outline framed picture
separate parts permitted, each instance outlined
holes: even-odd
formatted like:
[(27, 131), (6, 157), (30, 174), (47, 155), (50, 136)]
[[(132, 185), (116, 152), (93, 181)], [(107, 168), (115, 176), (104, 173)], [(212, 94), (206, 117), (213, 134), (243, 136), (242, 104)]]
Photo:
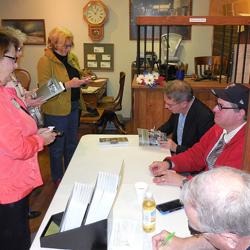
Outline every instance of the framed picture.
[(96, 71), (114, 71), (114, 44), (102, 43), (84, 43), (84, 68)]
[[(130, 40), (136, 40), (137, 36), (136, 17), (139, 16), (176, 16), (180, 15), (181, 16), (185, 16), (192, 15), (192, 0), (129, 0), (130, 20)], [(182, 35), (184, 40), (191, 40), (191, 26), (170, 26), (170, 33), (176, 33)], [(147, 36), (149, 40), (151, 37), (152, 31), (151, 27), (147, 26)], [(155, 27), (155, 38), (159, 40), (159, 29)], [(141, 29), (141, 36), (140, 34), (141, 39), (144, 39), (144, 29)], [(163, 27), (162, 34), (167, 33), (167, 27)]]
[(20, 30), (27, 35), (27, 40), (24, 44), (31, 45), (42, 45), (46, 44), (46, 40), (45, 25), (44, 19), (2, 19), (2, 26), (9, 26)]

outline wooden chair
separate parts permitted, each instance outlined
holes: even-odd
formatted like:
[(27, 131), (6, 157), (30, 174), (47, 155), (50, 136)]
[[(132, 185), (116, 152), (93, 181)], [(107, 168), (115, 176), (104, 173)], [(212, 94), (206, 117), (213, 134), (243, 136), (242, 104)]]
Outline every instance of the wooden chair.
[(124, 88), (125, 78), (125, 74), (124, 72), (120, 72), (119, 86), (119, 90), (117, 95), (116, 97), (112, 96), (103, 96), (98, 102), (99, 105), (104, 105), (110, 103), (118, 102), (121, 97), (121, 102), (122, 100)]
[(31, 81), (31, 77), (28, 71), (24, 69), (19, 68), (14, 71), (15, 77), (16, 75), (17, 80), (19, 80), (22, 86), (27, 90), (29, 90), (29, 88)]
[(227, 70), (227, 58), (225, 57), (222, 58), (222, 64), (221, 61), (221, 56), (203, 56), (201, 57), (196, 57), (194, 58), (195, 68), (195, 72), (196, 76), (201, 77), (205, 77), (209, 78), (209, 76), (211, 77), (215, 77), (218, 75), (220, 75), (222, 69), (222, 74), (226, 74)]
[(124, 126), (119, 120), (115, 112), (118, 111), (122, 110), (122, 102), (124, 89), (125, 81), (125, 76), (126, 76), (124, 72), (120, 72), (120, 74), (119, 85), (120, 85), (118, 94), (116, 98), (112, 97), (109, 97), (103, 98), (101, 102), (99, 103), (98, 108), (100, 108), (104, 109), (104, 113), (102, 118), (101, 120), (102, 128), (101, 132), (102, 134), (106, 127), (108, 122), (112, 122), (115, 126), (118, 129), (124, 134), (126, 134), (126, 132), (124, 128)]
[(91, 127), (91, 132), (97, 134), (98, 132), (98, 127), (99, 123), (102, 118), (104, 111), (104, 109), (100, 109), (102, 108), (98, 109), (97, 110), (99, 114), (98, 116), (89, 116), (85, 114), (84, 114), (80, 116), (80, 128), (81, 126), (82, 125), (86, 125)]

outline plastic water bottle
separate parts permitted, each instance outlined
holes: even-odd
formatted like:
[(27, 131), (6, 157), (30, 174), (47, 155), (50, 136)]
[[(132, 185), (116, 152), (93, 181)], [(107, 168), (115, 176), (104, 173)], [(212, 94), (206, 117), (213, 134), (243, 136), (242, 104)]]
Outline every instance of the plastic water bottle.
[(156, 205), (155, 201), (151, 192), (147, 192), (144, 199), (143, 203), (142, 220), (143, 226), (143, 230), (148, 233), (152, 232), (155, 230), (156, 222)]

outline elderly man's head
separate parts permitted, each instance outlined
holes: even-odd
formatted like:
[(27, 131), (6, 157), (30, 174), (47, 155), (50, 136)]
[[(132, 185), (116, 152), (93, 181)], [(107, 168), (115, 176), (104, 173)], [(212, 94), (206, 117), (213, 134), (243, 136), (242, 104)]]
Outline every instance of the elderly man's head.
[(185, 113), (189, 107), (189, 103), (192, 101), (193, 97), (193, 91), (190, 85), (184, 81), (176, 80), (168, 82), (168, 83), (164, 91), (164, 98), (165, 108), (169, 109), (172, 113)]
[(229, 132), (240, 126), (246, 119), (246, 115), (248, 110), (249, 88), (242, 84), (230, 84), (227, 88), (223, 89), (212, 89), (212, 93), (218, 98), (217, 104), (213, 110), (215, 114), (215, 118), (214, 119), (216, 124), (225, 129)]
[(184, 203), (185, 211), (189, 220), (190, 227), (199, 232), (203, 233), (204, 235), (210, 243), (219, 249), (235, 249), (239, 250), (248, 248), (240, 248), (246, 242), (250, 244), (250, 175), (246, 173), (236, 169), (224, 167), (220, 167), (203, 173), (195, 177), (185, 185), (182, 190), (181, 197), (182, 202)]

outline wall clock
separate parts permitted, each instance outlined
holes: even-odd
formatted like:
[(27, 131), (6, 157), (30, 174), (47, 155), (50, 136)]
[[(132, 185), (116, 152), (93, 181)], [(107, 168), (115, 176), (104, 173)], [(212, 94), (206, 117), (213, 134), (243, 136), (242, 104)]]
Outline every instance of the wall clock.
[(84, 6), (83, 11), (83, 15), (84, 19), (88, 24), (88, 33), (90, 38), (94, 41), (99, 41), (103, 39), (104, 35), (104, 23), (107, 21), (108, 17), (108, 9), (104, 3), (102, 1), (98, 0), (91, 0)]

